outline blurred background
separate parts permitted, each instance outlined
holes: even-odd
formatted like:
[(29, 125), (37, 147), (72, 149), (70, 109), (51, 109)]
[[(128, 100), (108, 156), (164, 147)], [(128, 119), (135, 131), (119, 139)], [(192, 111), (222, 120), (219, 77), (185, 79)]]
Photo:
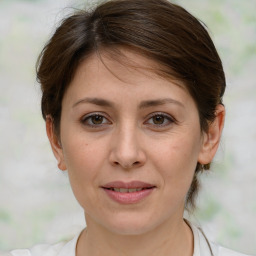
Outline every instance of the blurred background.
[[(86, 5), (94, 5), (96, 1), (38, 0), (0, 0), (0, 250), (29, 247), (36, 243), (54, 243), (60, 240), (69, 239), (85, 225), (82, 210), (75, 200), (68, 184), (68, 179), (65, 173), (59, 171), (46, 137), (44, 123), (40, 111), (40, 89), (35, 80), (35, 65), (37, 57), (47, 39), (53, 33), (61, 18), (72, 11), (71, 7), (80, 8)], [(191, 218), (204, 229), (210, 239), (231, 248), (249, 254), (256, 254), (256, 169), (254, 161), (256, 157), (256, 31), (256, 0), (177, 0), (176, 2), (207, 24), (210, 33), (222, 58), (227, 78), (227, 89), (224, 101), (227, 111), (226, 124), (221, 146), (211, 170), (202, 177), (202, 188), (198, 201), (198, 208)]]

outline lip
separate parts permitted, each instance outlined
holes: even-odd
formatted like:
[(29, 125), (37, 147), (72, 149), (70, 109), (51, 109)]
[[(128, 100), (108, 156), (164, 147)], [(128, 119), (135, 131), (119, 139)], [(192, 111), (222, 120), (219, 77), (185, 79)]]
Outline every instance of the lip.
[(127, 188), (125, 189), (134, 188), (147, 188), (156, 187), (155, 185), (148, 183), (147, 183), (140, 181), (122, 182), (124, 181), (112, 181), (114, 182), (110, 182), (102, 186), (104, 188)]
[[(153, 192), (156, 187), (156, 186), (152, 184), (139, 181), (124, 182), (122, 181), (114, 181), (106, 184), (102, 186), (101, 187), (109, 198), (121, 204), (133, 204), (138, 203), (146, 198)], [(131, 192), (121, 192), (112, 190), (110, 189), (116, 188), (121, 189), (119, 188), (129, 189), (141, 189), (143, 190)]]

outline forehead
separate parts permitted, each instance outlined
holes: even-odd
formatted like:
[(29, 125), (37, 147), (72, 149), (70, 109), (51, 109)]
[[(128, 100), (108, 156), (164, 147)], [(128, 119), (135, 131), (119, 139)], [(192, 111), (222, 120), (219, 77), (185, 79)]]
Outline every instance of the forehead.
[[(168, 81), (186, 90), (186, 86), (183, 81), (182, 81), (175, 76), (175, 72), (169, 68), (165, 67), (158, 62), (147, 57), (143, 54), (138, 52), (138, 51), (125, 48), (118, 47), (113, 49), (103, 49), (96, 53), (93, 53), (81, 62), (77, 69), (75, 74), (75, 78), (82, 75), (88, 78), (94, 78), (94, 79), (102, 77), (104, 75), (113, 76), (118, 79), (122, 82), (129, 84), (140, 83), (140, 80), (146, 79), (163, 80)], [(94, 77), (97, 73), (100, 77)]]
[(136, 105), (140, 105), (144, 101), (152, 101), (165, 99), (171, 97), (173, 101), (179, 101), (190, 105), (194, 105), (193, 100), (188, 92), (184, 89), (184, 85), (181, 81), (168, 78), (159, 75), (156, 71), (159, 67), (159, 64), (133, 51), (128, 51), (122, 50), (118, 56), (116, 51), (115, 54), (111, 54), (112, 52), (106, 51), (99, 54), (94, 53), (81, 62), (69, 87), (63, 98), (63, 103), (70, 105), (80, 101), (83, 98), (99, 98), (121, 105), (127, 105), (128, 101)]

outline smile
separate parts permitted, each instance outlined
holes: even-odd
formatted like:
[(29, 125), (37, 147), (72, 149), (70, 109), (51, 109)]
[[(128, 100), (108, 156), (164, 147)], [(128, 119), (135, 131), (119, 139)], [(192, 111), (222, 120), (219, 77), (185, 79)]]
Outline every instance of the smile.
[(153, 191), (156, 187), (154, 185), (138, 181), (129, 182), (127, 183), (119, 181), (115, 181), (102, 186), (102, 188), (110, 199), (121, 204), (133, 204), (138, 203), (149, 196)]
[(129, 188), (131, 189), (123, 188), (108, 188), (111, 190), (116, 192), (125, 193), (130, 193), (137, 192), (143, 190), (148, 188)]

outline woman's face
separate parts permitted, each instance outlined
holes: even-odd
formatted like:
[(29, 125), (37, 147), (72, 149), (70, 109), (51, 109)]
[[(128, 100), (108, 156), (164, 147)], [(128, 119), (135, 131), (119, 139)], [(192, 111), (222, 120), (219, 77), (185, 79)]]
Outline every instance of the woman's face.
[[(59, 165), (62, 170), (67, 168), (72, 188), (78, 201), (85, 211), (87, 226), (96, 225), (120, 234), (140, 234), (181, 218), (183, 214), (185, 198), (191, 183), (194, 172), (198, 161), (203, 162), (206, 156), (205, 147), (207, 136), (201, 133), (200, 128), (198, 110), (192, 98), (184, 88), (153, 74), (149, 70), (123, 65), (109, 58), (103, 57), (104, 65), (96, 55), (92, 56), (81, 63), (70, 86), (64, 96), (63, 100), (60, 130), (60, 145), (52, 141), (55, 155), (59, 161)], [(141, 56), (128, 51), (123, 51), (130, 61), (140, 67), (153, 67), (153, 63)]]

